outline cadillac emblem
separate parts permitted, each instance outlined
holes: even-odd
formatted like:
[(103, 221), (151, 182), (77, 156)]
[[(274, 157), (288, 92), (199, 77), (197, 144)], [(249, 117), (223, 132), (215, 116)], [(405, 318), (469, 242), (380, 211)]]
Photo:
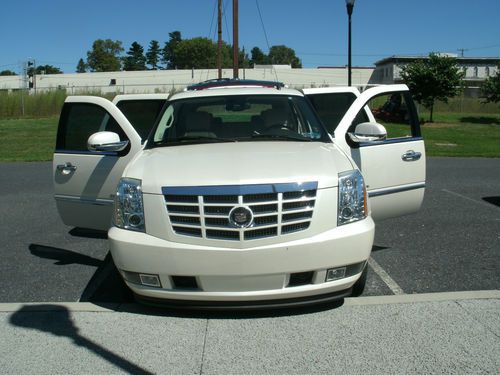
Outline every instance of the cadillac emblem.
[(229, 221), (234, 227), (241, 228), (246, 228), (250, 226), (253, 222), (253, 214), (251, 210), (247, 207), (241, 206), (236, 206), (230, 211), (229, 216)]

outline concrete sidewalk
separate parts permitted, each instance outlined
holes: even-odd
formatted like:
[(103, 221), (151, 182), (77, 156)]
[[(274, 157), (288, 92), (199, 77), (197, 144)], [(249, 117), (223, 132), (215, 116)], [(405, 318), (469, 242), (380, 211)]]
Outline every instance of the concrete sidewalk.
[(393, 296), (349, 298), (333, 306), (310, 309), (248, 313), (193, 313), (146, 309), (136, 305), (110, 305), (106, 307), (86, 303), (0, 304), (0, 373), (5, 374), (289, 374), (488, 374), (500, 373), (500, 291), (480, 291)]

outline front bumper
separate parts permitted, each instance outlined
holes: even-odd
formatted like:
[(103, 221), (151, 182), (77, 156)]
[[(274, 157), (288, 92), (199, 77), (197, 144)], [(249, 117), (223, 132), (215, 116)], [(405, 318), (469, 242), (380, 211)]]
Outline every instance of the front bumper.
[[(311, 303), (315, 300), (343, 298), (360, 276), (362, 269), (357, 273), (334, 281), (325, 282), (327, 269), (364, 263), (369, 257), (373, 243), (374, 231), (374, 223), (370, 217), (362, 221), (338, 227), (315, 236), (293, 241), (244, 249), (194, 245), (168, 241), (142, 233), (113, 228), (108, 233), (112, 256), (126, 283), (138, 298), (147, 304), (162, 301), (189, 306), (203, 306), (216, 303), (222, 306), (240, 306), (297, 302)], [(127, 272), (158, 275), (161, 282), (161, 288), (142, 285), (127, 280)], [(173, 281), (174, 276), (186, 276), (194, 278), (197, 284), (197, 289), (186, 289), (177, 287)], [(304, 285), (290, 286), (290, 275), (304, 272), (312, 273), (311, 281)]]

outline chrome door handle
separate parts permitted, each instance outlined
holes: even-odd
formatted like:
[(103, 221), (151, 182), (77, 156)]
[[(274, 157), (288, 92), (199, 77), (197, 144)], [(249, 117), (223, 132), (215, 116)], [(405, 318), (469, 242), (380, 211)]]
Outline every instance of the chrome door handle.
[(412, 150), (408, 150), (407, 152), (402, 155), (402, 160), (405, 161), (416, 161), (420, 159), (422, 154), (420, 152), (416, 152)]
[(66, 164), (60, 164), (56, 166), (57, 170), (61, 172), (61, 174), (66, 175), (68, 175), (74, 172), (77, 168), (77, 167), (73, 165), (69, 162), (64, 163)]

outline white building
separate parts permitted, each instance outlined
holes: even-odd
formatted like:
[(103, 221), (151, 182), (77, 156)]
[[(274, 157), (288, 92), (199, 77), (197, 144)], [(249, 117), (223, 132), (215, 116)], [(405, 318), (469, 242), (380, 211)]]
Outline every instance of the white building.
[[(466, 89), (466, 94), (473, 96), (477, 96), (481, 85), (488, 77), (495, 75), (500, 63), (500, 57), (459, 57), (453, 54), (444, 54), (447, 56), (456, 58), (457, 64), (462, 68), (465, 73), (464, 81)], [(429, 58), (425, 56), (407, 56), (395, 55), (375, 62), (375, 68), (372, 79), (375, 82), (382, 84), (402, 83), (401, 72), (401, 68), (405, 65), (420, 60)]]
[[(195, 70), (167, 70), (145, 71), (126, 71), (95, 73), (56, 74), (48, 75), (37, 75), (34, 79), (32, 91), (43, 91), (59, 89), (64, 89), (70, 94), (99, 92), (104, 93), (142, 93), (169, 92), (173, 90), (181, 90), (187, 86), (203, 81), (217, 77), (217, 69), (199, 69)], [(240, 69), (239, 78), (280, 81), (290, 87), (297, 88), (347, 85), (347, 69), (343, 67), (336, 67), (325, 69), (293, 69), (288, 66), (262, 66), (252, 69)], [(368, 85), (374, 68), (352, 68), (352, 79), (353, 85), (363, 87)], [(27, 86), (20, 76), (0, 77), (0, 90), (16, 90)], [(233, 69), (223, 69), (223, 77), (232, 77)]]

